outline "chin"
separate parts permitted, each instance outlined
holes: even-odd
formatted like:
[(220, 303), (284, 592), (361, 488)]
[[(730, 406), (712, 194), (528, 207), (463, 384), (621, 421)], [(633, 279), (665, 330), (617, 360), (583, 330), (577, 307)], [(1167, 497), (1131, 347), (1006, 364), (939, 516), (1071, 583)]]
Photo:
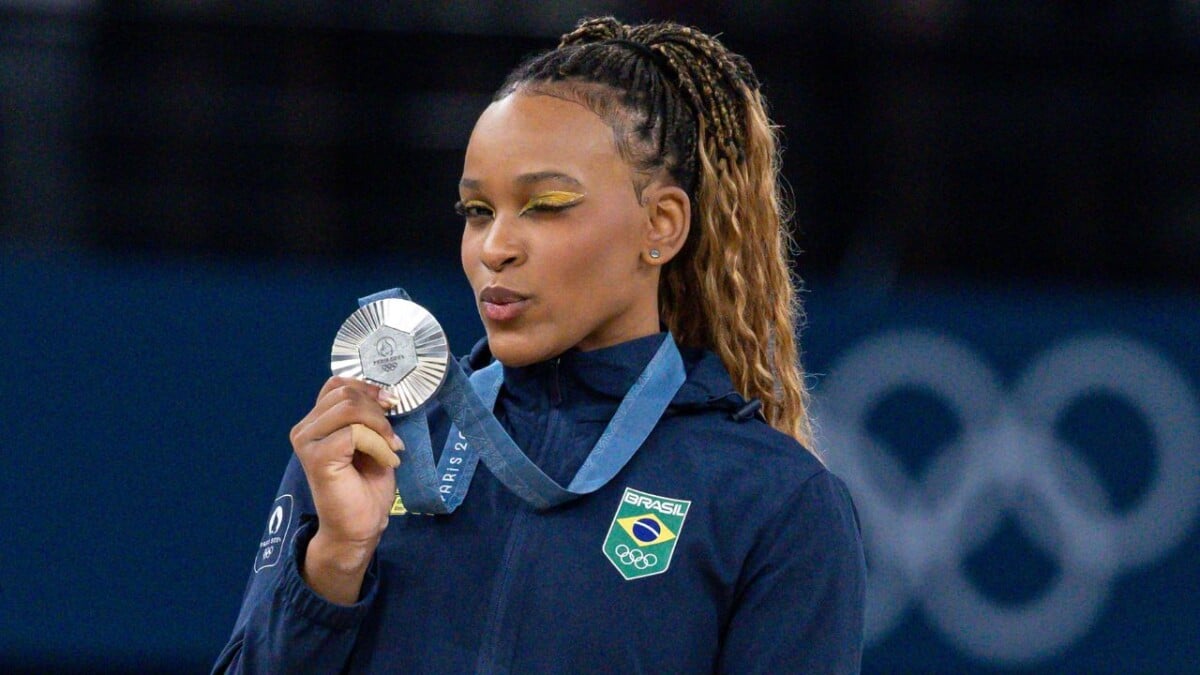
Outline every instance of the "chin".
[(551, 346), (516, 332), (493, 330), (487, 330), (489, 348), (493, 356), (504, 365), (510, 367), (522, 367), (545, 361), (566, 350), (555, 350)]

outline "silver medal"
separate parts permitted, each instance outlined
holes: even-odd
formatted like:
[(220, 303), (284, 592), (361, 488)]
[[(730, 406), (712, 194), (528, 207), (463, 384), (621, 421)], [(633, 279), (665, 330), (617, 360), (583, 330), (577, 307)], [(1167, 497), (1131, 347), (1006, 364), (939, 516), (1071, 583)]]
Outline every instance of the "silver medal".
[(398, 298), (388, 298), (372, 302), (360, 308), (347, 318), (336, 335), (331, 352), (331, 370), (334, 375), (363, 380), (385, 388), (400, 402), (396, 407), (388, 411), (388, 415), (403, 415), (417, 409), (436, 394), (445, 379), (450, 354), (445, 333), (432, 314), (416, 303)]

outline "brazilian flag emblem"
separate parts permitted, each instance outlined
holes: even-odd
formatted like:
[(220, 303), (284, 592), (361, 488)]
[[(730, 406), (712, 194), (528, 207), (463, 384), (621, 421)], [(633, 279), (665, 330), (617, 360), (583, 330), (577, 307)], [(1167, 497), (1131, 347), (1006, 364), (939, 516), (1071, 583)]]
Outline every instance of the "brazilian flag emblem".
[(626, 580), (630, 580), (663, 573), (667, 570), (691, 502), (687, 500), (672, 499), (626, 488), (603, 545), (604, 554)]

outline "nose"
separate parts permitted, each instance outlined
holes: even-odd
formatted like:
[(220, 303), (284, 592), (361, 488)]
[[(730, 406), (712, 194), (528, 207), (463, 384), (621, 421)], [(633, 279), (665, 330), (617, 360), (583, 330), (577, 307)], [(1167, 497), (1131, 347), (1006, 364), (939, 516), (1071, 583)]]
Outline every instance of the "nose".
[(509, 266), (518, 265), (524, 258), (524, 248), (518, 236), (517, 225), (507, 216), (498, 213), (484, 232), (479, 254), (480, 260), (491, 272), (498, 272)]

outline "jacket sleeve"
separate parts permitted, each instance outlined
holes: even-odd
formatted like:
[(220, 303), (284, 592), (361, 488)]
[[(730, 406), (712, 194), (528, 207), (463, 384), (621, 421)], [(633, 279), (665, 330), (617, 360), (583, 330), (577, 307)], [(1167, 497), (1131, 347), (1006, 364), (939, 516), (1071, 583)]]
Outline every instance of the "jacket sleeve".
[(299, 573), (308, 542), (316, 530), (316, 515), (302, 468), (294, 455), (290, 461), (268, 519), (232, 635), (213, 668), (213, 673), (305, 672), (341, 672), (349, 657), (360, 625), (376, 594), (378, 583), (375, 562), (367, 572), (360, 601), (355, 605), (343, 606), (326, 601), (310, 589)]
[(720, 671), (728, 673), (856, 673), (861, 670), (866, 568), (856, 514), (844, 482), (823, 469), (806, 481), (800, 490), (768, 524), (746, 561), (736, 607), (726, 630), (720, 657)]

